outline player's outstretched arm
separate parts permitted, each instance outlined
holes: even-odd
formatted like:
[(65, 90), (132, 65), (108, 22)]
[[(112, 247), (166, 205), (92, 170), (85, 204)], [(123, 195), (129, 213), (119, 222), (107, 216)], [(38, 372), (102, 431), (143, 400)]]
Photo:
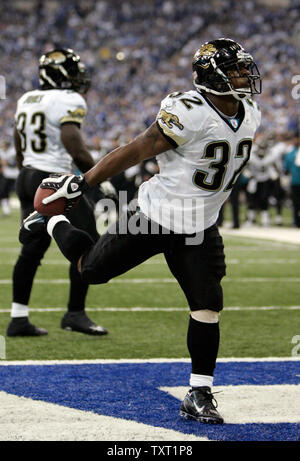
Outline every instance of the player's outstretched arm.
[(171, 144), (168, 141), (161, 133), (157, 127), (156, 123), (153, 123), (149, 128), (131, 142), (124, 146), (119, 147), (114, 150), (101, 159), (97, 164), (84, 175), (85, 179), (89, 186), (92, 186), (101, 182), (141, 162), (146, 159), (153, 157), (172, 148)]
[(55, 178), (47, 178), (43, 180), (43, 184), (47, 187), (55, 189), (55, 193), (43, 200), (44, 204), (49, 203), (61, 197), (65, 197), (71, 199), (79, 195), (90, 187), (100, 183), (141, 162), (146, 159), (154, 157), (172, 148), (172, 146), (166, 138), (161, 134), (155, 122), (148, 129), (131, 142), (124, 146), (119, 147), (112, 151), (104, 157), (92, 168), (82, 176), (68, 175), (63, 175)]

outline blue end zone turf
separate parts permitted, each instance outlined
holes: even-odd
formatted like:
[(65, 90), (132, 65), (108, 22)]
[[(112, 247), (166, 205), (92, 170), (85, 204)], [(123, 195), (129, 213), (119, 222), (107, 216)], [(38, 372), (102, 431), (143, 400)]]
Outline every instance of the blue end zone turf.
[[(0, 367), (1, 375), (0, 390), (16, 395), (61, 405), (63, 406), (144, 423), (151, 426), (162, 427), (215, 440), (228, 441), (300, 441), (300, 423), (248, 424), (226, 424), (219, 426), (211, 426), (185, 420), (179, 416), (179, 400), (158, 388), (182, 386), (188, 388), (190, 364), (185, 362), (151, 363), (138, 363), (35, 365), (9, 365)], [(271, 385), (300, 384), (300, 361), (272, 361), (260, 362), (251, 361), (247, 362), (218, 362), (215, 375), (214, 386), (262, 385)], [(264, 405), (263, 400), (256, 405)]]

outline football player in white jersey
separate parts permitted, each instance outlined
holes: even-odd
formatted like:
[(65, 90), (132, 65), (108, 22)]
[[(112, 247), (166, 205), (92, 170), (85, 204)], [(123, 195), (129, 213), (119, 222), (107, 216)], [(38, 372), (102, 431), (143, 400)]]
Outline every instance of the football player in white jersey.
[[(21, 205), (21, 213), (23, 220), (33, 209), (33, 201), (37, 185), (51, 173), (70, 173), (74, 171), (73, 162), (83, 172), (89, 170), (95, 163), (85, 146), (80, 131), (80, 127), (87, 111), (85, 99), (80, 93), (85, 93), (90, 85), (90, 79), (78, 55), (69, 49), (55, 49), (41, 56), (39, 64), (40, 89), (27, 92), (18, 100), (15, 121), (14, 140), (20, 172), (17, 180), (16, 189)], [(13, 271), (13, 298), (10, 322), (7, 329), (7, 336), (38, 336), (47, 334), (47, 330), (35, 326), (29, 320), (28, 307), (32, 286), (37, 269), (52, 239), (45, 231), (27, 241), (23, 245)], [(85, 301), (89, 285), (82, 281), (75, 264), (71, 263), (69, 271), (70, 283), (68, 309), (61, 322), (61, 328), (78, 331), (86, 334), (99, 335), (107, 334), (107, 330), (91, 321), (85, 313)], [(80, 201), (79, 207), (70, 212), (70, 221), (90, 234), (95, 242), (99, 238), (92, 206), (86, 198)]]
[[(43, 202), (50, 202), (62, 196), (71, 201), (90, 187), (148, 158), (156, 156), (160, 171), (154, 177), (140, 186), (137, 209), (120, 217), (117, 227), (109, 230), (94, 244), (88, 235), (73, 226), (64, 215), (54, 216), (48, 221), (36, 212), (26, 219), (19, 235), (21, 241), (31, 232), (36, 233), (46, 225), (49, 235), (53, 236), (62, 252), (70, 261), (77, 262), (82, 277), (87, 283), (101, 284), (141, 263), (157, 253), (163, 253), (170, 269), (180, 285), (187, 299), (190, 309), (187, 344), (191, 359), (190, 389), (180, 407), (180, 415), (205, 423), (222, 423), (223, 419), (217, 410), (212, 392), (213, 379), (219, 344), (219, 313), (223, 307), (221, 280), (225, 273), (225, 261), (222, 238), (219, 233), (216, 224), (220, 208), (228, 197), (237, 178), (249, 159), (253, 138), (260, 122), (260, 114), (256, 104), (250, 98), (261, 91), (260, 75), (251, 55), (244, 50), (241, 45), (229, 39), (218, 39), (203, 44), (194, 56), (193, 67), (195, 90), (172, 93), (163, 100), (155, 122), (142, 134), (127, 145), (117, 148), (102, 159), (90, 170), (81, 176), (62, 176), (56, 179), (46, 178), (41, 186), (53, 188), (57, 191)], [(34, 225), (38, 216), (41, 220), (40, 225)]]

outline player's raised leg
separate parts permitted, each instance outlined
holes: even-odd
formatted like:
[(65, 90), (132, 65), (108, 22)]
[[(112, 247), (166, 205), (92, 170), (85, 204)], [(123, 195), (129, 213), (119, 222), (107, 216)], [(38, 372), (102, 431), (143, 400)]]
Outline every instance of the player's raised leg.
[(63, 215), (52, 217), (47, 224), (48, 233), (54, 238), (61, 251), (68, 260), (72, 262), (80, 262), (80, 267), (82, 280), (89, 284), (100, 284), (108, 282), (109, 280), (126, 272), (132, 268), (140, 264), (152, 256), (163, 251), (164, 239), (161, 235), (156, 234), (152, 235), (150, 230), (146, 232), (146, 226), (151, 225), (145, 216), (141, 212), (138, 217), (142, 223), (140, 227), (144, 229), (144, 232), (131, 233), (128, 227), (130, 220), (132, 216), (136, 217), (136, 213), (131, 212), (122, 214), (117, 223), (105, 232), (95, 244), (87, 233), (74, 227)]

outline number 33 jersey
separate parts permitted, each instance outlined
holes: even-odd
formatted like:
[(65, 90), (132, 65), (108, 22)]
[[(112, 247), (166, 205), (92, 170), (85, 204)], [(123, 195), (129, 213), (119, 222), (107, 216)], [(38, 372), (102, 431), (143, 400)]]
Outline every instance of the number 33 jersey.
[(213, 225), (217, 220), (220, 209), (228, 197), (239, 175), (249, 159), (254, 136), (260, 122), (260, 112), (255, 102), (249, 100), (240, 102), (237, 114), (233, 117), (228, 117), (220, 112), (206, 97), (195, 90), (183, 93), (179, 92), (170, 94), (162, 101), (160, 109), (156, 119), (157, 126), (161, 132), (169, 141), (173, 148), (157, 156), (159, 173), (140, 186), (138, 200), (141, 211), (147, 216), (167, 229), (180, 233), (192, 233), (201, 231)]
[(25, 93), (18, 101), (15, 117), (15, 124), (21, 140), (21, 147), (24, 158), (23, 165), (28, 166), (44, 171), (61, 173), (72, 172), (72, 158), (65, 148), (61, 140), (61, 124), (71, 122), (81, 125), (86, 113), (86, 103), (82, 96), (76, 92), (68, 90), (53, 90), (36, 90)]

